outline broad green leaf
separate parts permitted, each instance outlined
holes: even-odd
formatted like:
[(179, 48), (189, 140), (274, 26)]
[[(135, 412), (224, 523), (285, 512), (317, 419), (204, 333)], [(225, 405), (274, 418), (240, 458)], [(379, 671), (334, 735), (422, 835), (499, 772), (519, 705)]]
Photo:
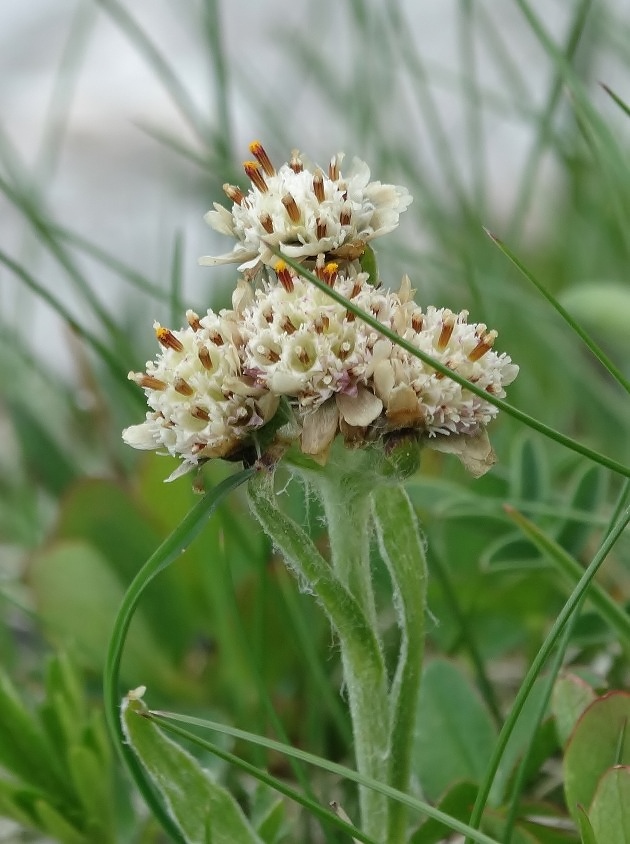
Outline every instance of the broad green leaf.
[(552, 709), (556, 724), (557, 733), (562, 746), (566, 745), (577, 722), (586, 708), (595, 700), (596, 695), (591, 686), (575, 674), (566, 674), (558, 679), (555, 684), (552, 697)]
[(589, 813), (589, 817), (596, 840), (605, 844), (629, 844), (630, 840), (630, 767), (619, 765), (606, 772), (599, 782)]
[(601, 778), (607, 770), (617, 765), (630, 765), (630, 731), (627, 727), (630, 717), (630, 694), (623, 692), (613, 692), (594, 701), (582, 715), (576, 725), (566, 750), (563, 764), (567, 804), (570, 812), (576, 818), (578, 806), (590, 806)]
[[(125, 490), (111, 481), (88, 479), (74, 485), (64, 501), (55, 535), (56, 539), (83, 540), (103, 555), (113, 574), (125, 585), (131, 581), (144, 562), (161, 542), (161, 533)], [(144, 617), (160, 647), (160, 652), (178, 659), (190, 644), (193, 633), (189, 620), (189, 613), (182, 586), (181, 571), (167, 570), (162, 576), (148, 587), (143, 606)]]
[(549, 465), (547, 456), (540, 438), (533, 438), (530, 434), (526, 434), (516, 442), (512, 455), (510, 477), (510, 496), (515, 499), (526, 501), (543, 501), (548, 498), (549, 488)]
[(542, 568), (549, 568), (549, 563), (544, 560), (534, 545), (522, 536), (521, 532), (511, 531), (487, 546), (479, 560), (480, 565), (484, 570), (495, 571), (529, 571)]
[(434, 801), (458, 780), (479, 781), (485, 772), (496, 738), (496, 732), (489, 714), (477, 694), (459, 670), (451, 663), (441, 660), (435, 660), (427, 666), (423, 677), (418, 710), (412, 769), (420, 781), (426, 797)]
[(12, 819), (26, 828), (37, 827), (38, 823), (37, 814), (34, 808), (35, 802), (41, 798), (41, 792), (26, 788), (17, 783), (0, 779), (0, 816)]
[(121, 720), (127, 741), (149, 775), (155, 787), (162, 796), (168, 812), (181, 831), (186, 844), (263, 844), (250, 825), (236, 801), (226, 789), (212, 781), (193, 756), (166, 736), (146, 715), (147, 709), (135, 694), (131, 694), (122, 701)]
[[(477, 792), (477, 786), (470, 782), (459, 782), (446, 793), (438, 803), (438, 808), (449, 815), (462, 821), (466, 822), (470, 816)], [(447, 826), (432, 818), (428, 818), (412, 836), (409, 844), (438, 844), (450, 835), (451, 831)]]
[(630, 321), (630, 291), (627, 286), (620, 283), (599, 280), (571, 287), (564, 291), (561, 297), (561, 301), (572, 316), (586, 327), (601, 333), (607, 344), (615, 346), (621, 351), (630, 351), (630, 346), (627, 328)]
[[(31, 562), (29, 578), (35, 597), (38, 610), (49, 633), (55, 641), (60, 642), (83, 664), (100, 671), (104, 664), (105, 654), (113, 620), (123, 595), (122, 587), (105, 559), (91, 546), (79, 541), (58, 543), (36, 555)], [(135, 679), (150, 676), (154, 682), (163, 686), (176, 681), (170, 666), (164, 659), (140, 612), (134, 621), (124, 663), (125, 676)]]

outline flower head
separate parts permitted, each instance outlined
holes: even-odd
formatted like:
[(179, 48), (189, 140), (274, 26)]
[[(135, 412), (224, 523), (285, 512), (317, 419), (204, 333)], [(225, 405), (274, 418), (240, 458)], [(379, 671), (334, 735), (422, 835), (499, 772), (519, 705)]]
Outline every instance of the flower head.
[(340, 260), (353, 260), (361, 256), (367, 242), (394, 229), (398, 224), (399, 216), (413, 200), (404, 187), (370, 181), (370, 169), (357, 157), (344, 175), (341, 170), (344, 154), (334, 155), (325, 173), (321, 168), (309, 166), (296, 149), (289, 161), (276, 170), (260, 143), (254, 141), (249, 147), (255, 159), (244, 163), (244, 170), (252, 184), (247, 194), (233, 185), (225, 185), (224, 190), (233, 203), (230, 211), (216, 202), (204, 219), (218, 232), (236, 237), (237, 242), (232, 252), (217, 257), (205, 256), (200, 259), (201, 264), (211, 266), (226, 263), (239, 263), (239, 269), (256, 269), (262, 264), (272, 264), (277, 260), (268, 245), (275, 246), (288, 256), (297, 260), (309, 259), (325, 253)]
[(239, 348), (242, 343), (234, 312), (224, 310), (219, 314), (210, 311), (201, 319), (193, 311), (187, 311), (189, 326), (179, 331), (172, 331), (155, 323), (155, 332), (162, 349), (156, 361), (148, 361), (145, 373), (129, 373), (129, 378), (144, 388), (148, 404), (152, 411), (147, 413), (146, 421), (123, 430), (123, 439), (127, 444), (140, 449), (164, 449), (172, 455), (184, 458), (184, 471), (211, 457), (227, 457), (240, 448), (251, 434), (274, 415), (279, 400), (242, 374)]

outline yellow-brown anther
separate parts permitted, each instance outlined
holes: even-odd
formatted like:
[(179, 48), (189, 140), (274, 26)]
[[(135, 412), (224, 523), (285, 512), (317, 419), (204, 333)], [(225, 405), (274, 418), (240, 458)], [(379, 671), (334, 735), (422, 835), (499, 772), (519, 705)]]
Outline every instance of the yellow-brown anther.
[(166, 348), (170, 348), (178, 352), (183, 351), (183, 345), (179, 339), (168, 328), (158, 325), (155, 329), (156, 337), (160, 344)]
[(350, 299), (354, 298), (358, 295), (362, 288), (361, 283), (357, 280), (355, 280), (352, 290), (349, 297)]
[(263, 228), (268, 234), (272, 234), (274, 230), (272, 218), (268, 213), (263, 213), (259, 219), (261, 224)]
[(280, 359), (280, 355), (272, 349), (266, 349), (265, 355), (271, 363), (277, 363)]
[(476, 346), (468, 355), (468, 360), (474, 362), (478, 360), (486, 354), (492, 347), (495, 340), (498, 335), (496, 331), (488, 331), (481, 336)]
[(253, 141), (249, 146), (250, 151), (261, 165), (268, 176), (274, 175), (276, 171), (265, 150), (259, 141)]
[(338, 160), (337, 156), (333, 156), (330, 161), (328, 170), (329, 178), (333, 181), (338, 181), (340, 173)]
[(324, 186), (324, 177), (322, 171), (318, 170), (313, 177), (313, 190), (315, 195), (317, 199), (320, 203), (324, 201), (325, 197)]
[(202, 365), (206, 370), (210, 370), (213, 368), (211, 356), (209, 351), (207, 347), (201, 346), (198, 351), (198, 357)]
[(278, 261), (274, 268), (278, 279), (288, 294), (293, 291), (294, 287), (293, 279), (288, 266), (284, 261)]
[(302, 172), (304, 168), (303, 163), (300, 157), (299, 151), (297, 150), (292, 150), (291, 157), (289, 163), (289, 167), (297, 174)]
[(158, 391), (162, 391), (167, 388), (167, 383), (147, 373), (135, 373), (131, 372), (128, 377), (141, 387)]
[(282, 203), (287, 211), (288, 215), (290, 219), (293, 223), (298, 223), (300, 220), (300, 212), (295, 200), (291, 194), (287, 193), (282, 199)]
[(234, 203), (240, 206), (242, 203), (245, 197), (241, 189), (237, 186), (232, 185), (226, 182), (223, 186), (223, 190), (227, 197)]
[(260, 166), (256, 161), (247, 161), (242, 164), (246, 174), (256, 188), (262, 193), (268, 192), (268, 187)]
[(441, 331), (436, 345), (437, 345), (438, 350), (443, 351), (447, 346), (452, 335), (456, 319), (454, 314), (445, 316), (443, 322)]
[(296, 330), (296, 328), (288, 317), (285, 317), (281, 325), (281, 329), (287, 334), (289, 335), (293, 334)]
[(350, 207), (346, 204), (341, 210), (339, 219), (342, 226), (349, 225), (351, 221), (352, 215), (352, 211)]
[(420, 310), (416, 310), (412, 315), (411, 324), (414, 331), (419, 332), (422, 330), (424, 319), (423, 321), (423, 316)]
[(206, 422), (210, 419), (208, 412), (204, 408), (197, 405), (193, 407), (190, 411), (191, 415), (195, 418), (199, 419)]
[(310, 360), (309, 356), (307, 352), (304, 348), (297, 346), (296, 348), (296, 352), (298, 360), (305, 366), (309, 364)]
[(323, 268), (323, 280), (328, 286), (333, 287), (336, 280), (338, 276), (338, 264), (334, 262), (328, 262)]
[(316, 333), (320, 334), (328, 330), (330, 322), (329, 317), (323, 313), (321, 316), (317, 318), (314, 325)]
[(318, 239), (322, 239), (326, 237), (327, 231), (327, 225), (325, 221), (322, 221), (319, 217), (316, 220), (316, 235)]
[(174, 379), (173, 385), (175, 390), (180, 394), (185, 396), (189, 396), (193, 394), (194, 390), (186, 380), (180, 377)]
[(199, 315), (195, 312), (191, 310), (186, 311), (186, 317), (189, 325), (194, 331), (198, 331), (202, 328), (200, 321)]
[(355, 314), (351, 311), (350, 310), (346, 310), (346, 315), (345, 317), (347, 322), (354, 322), (356, 318)]
[(224, 345), (224, 339), (220, 332), (216, 331), (210, 331), (209, 334), (209, 338), (214, 345), (219, 346)]

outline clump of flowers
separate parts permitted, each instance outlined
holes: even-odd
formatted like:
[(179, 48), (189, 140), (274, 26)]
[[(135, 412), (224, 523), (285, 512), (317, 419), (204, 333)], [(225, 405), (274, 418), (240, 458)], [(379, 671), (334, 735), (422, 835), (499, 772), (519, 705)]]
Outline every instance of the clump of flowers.
[[(259, 430), (273, 420), (281, 404), (292, 412), (292, 424), (276, 426), (283, 443), (293, 440), (303, 452), (324, 463), (334, 438), (340, 433), (348, 446), (359, 447), (381, 441), (394, 432), (410, 432), (433, 448), (457, 454), (471, 472), (479, 476), (495, 462), (485, 428), (498, 412), (492, 403), (403, 349), (326, 293), (326, 288), (334, 290), (408, 343), (491, 396), (502, 398), (519, 371), (508, 356), (494, 351), (497, 332), (482, 324), (468, 324), (468, 312), (416, 305), (409, 279), (405, 277), (397, 293), (385, 289), (362, 270), (360, 260), (371, 240), (394, 229), (411, 200), (406, 188), (370, 181), (370, 170), (356, 158), (345, 176), (342, 172), (343, 155), (333, 156), (327, 171), (309, 165), (297, 151), (277, 170), (258, 141), (249, 145), (255, 160), (243, 164), (252, 185), (247, 193), (229, 184), (223, 188), (233, 203), (231, 211), (218, 204), (205, 217), (213, 228), (237, 239), (233, 251), (224, 256), (199, 259), (206, 266), (235, 261), (244, 272), (234, 291), (232, 309), (200, 316), (189, 310), (187, 327), (177, 332), (155, 325), (161, 353), (143, 372), (129, 374), (145, 391), (150, 409), (145, 422), (124, 430), (124, 441), (137, 448), (161, 449), (182, 458), (184, 471), (212, 457), (234, 457), (256, 442)], [(325, 289), (298, 275), (273, 249), (313, 271)], [(265, 268), (264, 279), (255, 287), (256, 276)]]

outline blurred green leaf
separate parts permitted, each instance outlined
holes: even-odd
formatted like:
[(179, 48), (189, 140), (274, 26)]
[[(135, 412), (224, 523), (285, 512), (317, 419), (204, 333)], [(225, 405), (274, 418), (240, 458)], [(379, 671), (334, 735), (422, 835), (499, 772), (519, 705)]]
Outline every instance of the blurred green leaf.
[(602, 844), (626, 844), (630, 839), (630, 766), (618, 765), (605, 773), (600, 780), (592, 803), (589, 812), (589, 817), (596, 840)]
[(594, 701), (586, 710), (578, 721), (567, 746), (563, 762), (564, 784), (568, 808), (577, 821), (578, 806), (590, 806), (601, 778), (607, 771), (615, 766), (630, 764), (630, 732), (627, 728), (630, 717), (630, 694), (623, 692), (613, 692)]
[(488, 763), (496, 737), (496, 731), (489, 714), (477, 694), (455, 665), (440, 659), (433, 661), (426, 667), (422, 681), (412, 762), (412, 770), (420, 781), (424, 792), (429, 799), (435, 800), (458, 780), (470, 780), (475, 783), (482, 777)]
[(626, 354), (630, 349), (629, 337), (627, 328), (630, 321), (630, 291), (627, 286), (619, 283), (606, 281), (594, 281), (567, 288), (561, 295), (561, 301), (574, 318), (596, 332), (605, 340), (606, 345)]
[(589, 818), (583, 806), (578, 806), (577, 820), (580, 831), (582, 844), (599, 844), (596, 838)]
[(236, 801), (226, 789), (211, 780), (191, 755), (165, 735), (149, 718), (143, 717), (147, 710), (142, 702), (133, 698), (125, 698), (121, 711), (121, 719), (126, 739), (149, 775), (155, 787), (161, 794), (169, 813), (179, 828), (187, 844), (263, 844), (250, 825)]
[(573, 674), (565, 674), (555, 682), (552, 698), (552, 709), (556, 724), (556, 728), (561, 745), (566, 745), (576, 724), (583, 713), (595, 699), (596, 695), (592, 687), (579, 677)]
[[(459, 782), (452, 787), (440, 800), (437, 805), (439, 809), (447, 814), (460, 820), (465, 823), (470, 816), (477, 792), (477, 786), (470, 782)], [(435, 819), (428, 818), (413, 835), (410, 840), (410, 844), (438, 844), (451, 834), (449, 828)]]

